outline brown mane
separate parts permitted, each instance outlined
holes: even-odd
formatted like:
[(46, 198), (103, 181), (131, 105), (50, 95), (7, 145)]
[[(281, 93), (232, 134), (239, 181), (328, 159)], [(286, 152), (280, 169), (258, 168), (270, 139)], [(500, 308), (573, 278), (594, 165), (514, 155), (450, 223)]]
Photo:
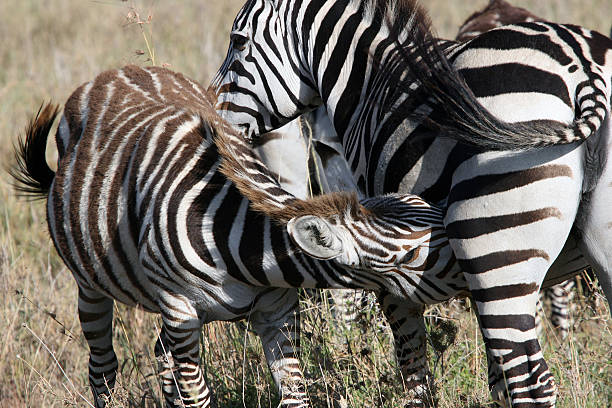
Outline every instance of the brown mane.
[[(222, 160), (220, 170), (236, 186), (243, 196), (249, 200), (253, 209), (271, 218), (275, 221), (283, 224), (296, 217), (307, 215), (315, 215), (328, 218), (350, 212), (353, 216), (362, 215), (366, 216), (371, 213), (360, 204), (355, 192), (336, 192), (314, 197), (304, 200), (296, 198), (282, 188), (265, 166), (255, 154), (242, 135), (238, 133), (216, 114), (214, 118), (208, 120), (215, 134), (215, 143)], [(265, 189), (257, 186), (259, 182), (273, 185)], [(285, 197), (284, 201), (278, 198)]]

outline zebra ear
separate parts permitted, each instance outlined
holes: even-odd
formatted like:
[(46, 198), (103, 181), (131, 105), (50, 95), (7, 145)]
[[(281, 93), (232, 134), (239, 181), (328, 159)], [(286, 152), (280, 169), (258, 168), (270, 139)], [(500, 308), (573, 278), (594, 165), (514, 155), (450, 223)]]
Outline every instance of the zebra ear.
[(309, 215), (291, 219), (287, 225), (287, 230), (294, 243), (307, 254), (315, 258), (323, 260), (327, 260), (335, 258), (342, 254), (343, 250), (342, 241), (331, 225), (327, 221), (320, 217)]

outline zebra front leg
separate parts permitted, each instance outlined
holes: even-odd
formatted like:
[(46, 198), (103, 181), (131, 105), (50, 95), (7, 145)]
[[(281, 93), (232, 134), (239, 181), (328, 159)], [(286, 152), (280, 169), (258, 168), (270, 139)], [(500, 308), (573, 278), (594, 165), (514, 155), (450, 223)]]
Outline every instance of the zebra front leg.
[(300, 341), (299, 337), (300, 321), (298, 298), (296, 290), (291, 289), (275, 295), (282, 296), (283, 302), (271, 302), (276, 306), (275, 310), (254, 312), (251, 316), (251, 322), (261, 340), (266, 358), (273, 377), (281, 396), (280, 406), (288, 408), (302, 408), (309, 407), (310, 403), (305, 390), (304, 377), (299, 362)]
[[(193, 306), (187, 299), (180, 297), (165, 297), (161, 299), (163, 327), (162, 331), (167, 341), (164, 345), (168, 344), (175, 368), (174, 375), (178, 384), (178, 401), (168, 401), (168, 397), (172, 394), (168, 377), (168, 388), (164, 390), (166, 400), (172, 406), (189, 408), (213, 406), (211, 393), (204, 379), (200, 366), (200, 332), (202, 320)], [(163, 378), (164, 386), (167, 378)]]
[(96, 408), (103, 408), (110, 396), (115, 383), (118, 365), (117, 358), (112, 345), (112, 326), (114, 301), (94, 290), (79, 285), (78, 300), (78, 313), (82, 330), (90, 349), (89, 368), (89, 382), (93, 395)]
[(392, 330), (395, 344), (395, 350), (402, 377), (408, 397), (408, 407), (429, 407), (436, 406), (433, 379), (428, 368), (426, 342), (426, 334), (423, 315), (425, 305), (417, 305), (409, 303), (405, 300), (399, 299), (387, 293), (381, 293), (379, 297), (379, 302)]
[(154, 350), (157, 361), (162, 383), (162, 389), (166, 405), (166, 407), (172, 408), (177, 406), (180, 400), (177, 385), (177, 381), (175, 373), (176, 367), (170, 349), (168, 337), (164, 329), (162, 328), (157, 339)]

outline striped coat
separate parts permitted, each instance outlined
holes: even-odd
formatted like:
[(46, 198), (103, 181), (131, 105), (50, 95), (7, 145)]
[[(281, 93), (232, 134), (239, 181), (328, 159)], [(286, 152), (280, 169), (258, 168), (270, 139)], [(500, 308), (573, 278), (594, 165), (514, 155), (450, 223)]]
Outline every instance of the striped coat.
[[(73, 274), (79, 288), (79, 320), (90, 348), (89, 377), (97, 406), (102, 406), (114, 383), (118, 364), (111, 342), (113, 300), (161, 314), (163, 326), (155, 349), (162, 362), (163, 389), (167, 405), (210, 406), (212, 397), (200, 370), (199, 338), (201, 325), (209, 321), (248, 318), (261, 338), (268, 363), (282, 396), (282, 406), (301, 407), (309, 405), (295, 353), (299, 350), (299, 320), (296, 287), (363, 288), (402, 298), (407, 302), (433, 301), (430, 285), (445, 286), (449, 292), (459, 293), (463, 280), (442, 227), (442, 211), (411, 195), (381, 197), (358, 202), (355, 195), (339, 193), (301, 201), (282, 189), (258, 159), (240, 144), (242, 140), (215, 112), (210, 97), (196, 82), (166, 69), (129, 67), (106, 72), (78, 88), (66, 102), (56, 137), (59, 159), (56, 174), (48, 168), (44, 156), (47, 137), (58, 111), (51, 105), (45, 106), (31, 122), (17, 155), (19, 165), (13, 174), (21, 184), (21, 190), (47, 198), (48, 227), (56, 249)], [(222, 175), (219, 149), (244, 158), (251, 167), (245, 170), (225, 165), (225, 172), (234, 182)], [(235, 186), (250, 185), (253, 209)]]

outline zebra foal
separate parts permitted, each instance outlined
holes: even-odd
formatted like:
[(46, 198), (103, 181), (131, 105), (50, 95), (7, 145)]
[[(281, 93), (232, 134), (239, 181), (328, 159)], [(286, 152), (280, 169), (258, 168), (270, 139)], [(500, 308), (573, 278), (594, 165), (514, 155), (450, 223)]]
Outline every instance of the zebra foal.
[[(59, 109), (47, 103), (29, 125), (17, 153), (17, 167), (12, 172), (23, 192), (47, 198), (48, 229), (58, 252), (73, 275), (79, 288), (78, 307), (82, 330), (90, 348), (89, 379), (97, 408), (104, 406), (116, 379), (118, 363), (112, 344), (113, 300), (161, 315), (162, 327), (154, 352), (162, 361), (162, 387), (167, 406), (206, 407), (214, 404), (200, 367), (200, 327), (210, 321), (248, 318), (262, 340), (265, 355), (285, 407), (309, 406), (296, 354), (299, 350), (299, 318), (296, 287), (365, 288), (410, 299), (420, 297), (419, 290), (427, 290), (426, 282), (439, 280), (436, 275), (443, 272), (446, 280), (435, 285), (455, 287), (462, 278), (453, 259), (442, 224), (442, 211), (411, 195), (370, 199), (359, 203), (355, 195), (339, 193), (301, 201), (282, 189), (259, 160), (237, 142), (241, 138), (214, 112), (213, 101), (197, 83), (167, 69), (128, 67), (103, 73), (77, 89), (66, 102), (56, 137), (59, 159), (55, 174), (45, 162), (46, 140)], [(225, 171), (235, 182), (258, 186), (252, 207), (220, 170), (221, 161), (214, 138), (222, 149), (234, 139), (234, 154), (245, 156), (251, 167), (245, 171)], [(260, 213), (274, 214), (275, 222)]]

